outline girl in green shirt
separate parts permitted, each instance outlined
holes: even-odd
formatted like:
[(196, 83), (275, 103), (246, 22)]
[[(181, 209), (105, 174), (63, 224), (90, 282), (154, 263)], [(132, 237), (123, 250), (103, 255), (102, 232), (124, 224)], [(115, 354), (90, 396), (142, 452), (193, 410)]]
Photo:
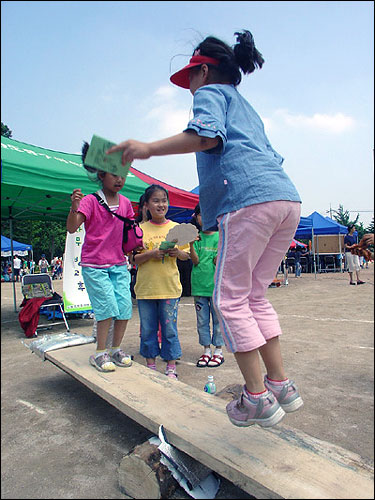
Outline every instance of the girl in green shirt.
[[(199, 203), (195, 208), (195, 218), (200, 231), (198, 238), (196, 241), (190, 243), (190, 256), (193, 263), (193, 267), (191, 277), (191, 292), (194, 298), (197, 320), (197, 328), (199, 339), (199, 343), (206, 349), (197, 362), (197, 367), (219, 367), (224, 361), (222, 350), (223, 340), (217, 315), (213, 305), (212, 297), (214, 288), (214, 280), (215, 268), (219, 235), (218, 231), (201, 231), (202, 223)], [(212, 335), (210, 329), (210, 316), (212, 319)], [(211, 343), (215, 348), (214, 352), (211, 351)]]

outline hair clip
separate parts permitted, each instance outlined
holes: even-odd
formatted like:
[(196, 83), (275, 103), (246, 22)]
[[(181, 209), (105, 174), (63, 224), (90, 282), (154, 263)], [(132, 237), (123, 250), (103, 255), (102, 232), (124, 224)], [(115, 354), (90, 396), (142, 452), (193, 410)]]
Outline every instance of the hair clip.
[(200, 49), (196, 49), (194, 52), (193, 56), (200, 56), (201, 54), (200, 53)]

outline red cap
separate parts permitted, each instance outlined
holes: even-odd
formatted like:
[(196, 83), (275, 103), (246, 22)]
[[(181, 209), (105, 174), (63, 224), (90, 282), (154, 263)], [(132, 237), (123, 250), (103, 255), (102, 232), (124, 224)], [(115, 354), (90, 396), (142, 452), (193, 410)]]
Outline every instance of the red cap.
[(191, 68), (201, 65), (205, 63), (208, 64), (219, 65), (219, 60), (209, 57), (198, 55), (196, 55), (191, 57), (189, 64), (174, 74), (170, 77), (170, 81), (178, 86), (186, 89), (190, 88), (189, 76), (189, 72)]

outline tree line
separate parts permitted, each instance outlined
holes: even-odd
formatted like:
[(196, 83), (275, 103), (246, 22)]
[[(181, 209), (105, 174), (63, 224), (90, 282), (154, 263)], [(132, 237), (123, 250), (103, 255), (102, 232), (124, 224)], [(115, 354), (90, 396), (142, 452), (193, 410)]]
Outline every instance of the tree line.
[(370, 233), (374, 233), (374, 216), (371, 222), (368, 227), (364, 227), (363, 223), (359, 221), (359, 212), (354, 220), (350, 220), (350, 212), (344, 209), (343, 205), (339, 204), (338, 210), (332, 210), (333, 214), (333, 218), (340, 224), (344, 226), (347, 226), (353, 223), (358, 233), (358, 242), (362, 238), (364, 234)]
[[(14, 220), (13, 218), (12, 231), (14, 240), (24, 243), (29, 244), (33, 246), (33, 253), (34, 259), (37, 263), (44, 252), (49, 262), (55, 257), (62, 257), (65, 250), (65, 243), (67, 230), (65, 221), (58, 222), (54, 221), (42, 221)], [(9, 221), (1, 221), (1, 234), (9, 238), (10, 236), (9, 225)]]

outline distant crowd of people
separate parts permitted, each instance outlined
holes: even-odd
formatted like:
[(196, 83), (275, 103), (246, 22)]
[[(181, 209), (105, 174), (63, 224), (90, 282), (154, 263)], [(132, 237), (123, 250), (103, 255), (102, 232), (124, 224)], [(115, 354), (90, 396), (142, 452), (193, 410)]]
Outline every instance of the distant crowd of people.
[(10, 257), (1, 261), (1, 281), (11, 281), (20, 282), (25, 274), (42, 273), (47, 273), (51, 275), (53, 279), (61, 279), (63, 274), (63, 257), (54, 257), (50, 264), (46, 258), (45, 254), (42, 254), (38, 264), (32, 259), (27, 257), (25, 258), (16, 254), (13, 258), (13, 272), (12, 267), (11, 257)]

